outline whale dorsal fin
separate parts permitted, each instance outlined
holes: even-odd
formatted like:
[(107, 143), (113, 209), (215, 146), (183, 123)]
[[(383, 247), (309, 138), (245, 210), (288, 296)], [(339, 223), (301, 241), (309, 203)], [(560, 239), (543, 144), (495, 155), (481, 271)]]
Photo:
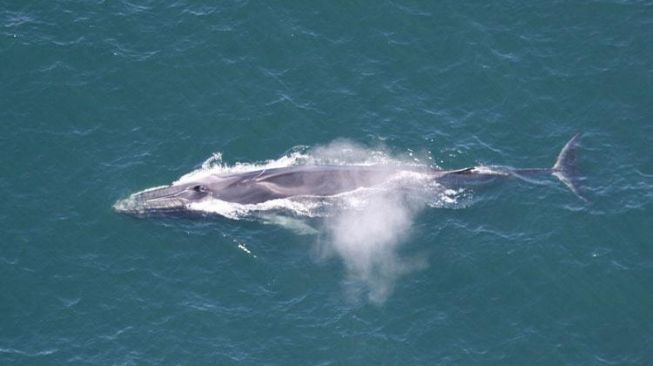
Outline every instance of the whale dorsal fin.
[(474, 167), (466, 167), (468, 168), (464, 168), (456, 170), (451, 171), (446, 174), (450, 174), (469, 175), (470, 175), (474, 173)]

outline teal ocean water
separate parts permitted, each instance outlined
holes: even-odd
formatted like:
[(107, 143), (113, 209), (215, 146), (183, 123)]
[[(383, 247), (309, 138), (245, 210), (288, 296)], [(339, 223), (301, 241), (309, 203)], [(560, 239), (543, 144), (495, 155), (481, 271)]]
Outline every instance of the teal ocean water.
[[(652, 365), (653, 355), (653, 4), (649, 1), (528, 2), (389, 1), (347, 2), (71, 1), (5, 1), (0, 1), (0, 193), (0, 364), (7, 365), (343, 365)], [(135, 191), (172, 182), (189, 173), (294, 165), (317, 159), (342, 164), (398, 162), (448, 169), (495, 164), (513, 167), (550, 167), (564, 143), (577, 131), (583, 132), (577, 160), (588, 205), (550, 176), (529, 182), (514, 179), (460, 190), (422, 191), (421, 204), (407, 204), (399, 191), (353, 197), (344, 205), (321, 210), (297, 203), (265, 210), (204, 207), (215, 214), (192, 218), (134, 218), (113, 212), (113, 203)]]

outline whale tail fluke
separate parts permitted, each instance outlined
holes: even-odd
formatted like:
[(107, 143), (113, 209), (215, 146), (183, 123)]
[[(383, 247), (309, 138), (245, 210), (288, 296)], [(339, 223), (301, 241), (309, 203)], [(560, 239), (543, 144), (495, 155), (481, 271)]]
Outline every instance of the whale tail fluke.
[(577, 163), (576, 148), (581, 135), (581, 133), (577, 133), (567, 142), (560, 152), (554, 165), (551, 170), (552, 174), (568, 187), (576, 195), (585, 202), (589, 203), (589, 200), (581, 193)]

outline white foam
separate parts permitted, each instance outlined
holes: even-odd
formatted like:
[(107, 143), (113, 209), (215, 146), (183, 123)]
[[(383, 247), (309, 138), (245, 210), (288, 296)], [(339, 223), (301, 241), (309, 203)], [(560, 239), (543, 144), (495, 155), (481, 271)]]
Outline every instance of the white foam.
[(238, 243), (237, 248), (241, 250), (247, 254), (253, 257), (253, 258), (257, 258), (257, 256), (253, 254), (251, 250), (250, 249), (246, 247), (244, 243)]
[(200, 168), (184, 175), (172, 184), (174, 185), (183, 184), (214, 175), (223, 175), (234, 174), (267, 169), (280, 168), (298, 165), (306, 162), (310, 157), (300, 152), (294, 152), (275, 160), (269, 160), (257, 163), (236, 163), (230, 166), (222, 162), (222, 153), (215, 153), (208, 159), (202, 163)]
[(307, 217), (314, 217), (319, 216), (318, 211), (322, 206), (320, 200), (300, 199), (295, 198), (291, 199), (277, 199), (255, 204), (242, 204), (224, 201), (217, 199), (206, 199), (198, 202), (194, 202), (188, 205), (189, 210), (205, 213), (216, 214), (232, 219), (239, 219), (255, 213), (275, 211), (285, 211), (297, 215)]

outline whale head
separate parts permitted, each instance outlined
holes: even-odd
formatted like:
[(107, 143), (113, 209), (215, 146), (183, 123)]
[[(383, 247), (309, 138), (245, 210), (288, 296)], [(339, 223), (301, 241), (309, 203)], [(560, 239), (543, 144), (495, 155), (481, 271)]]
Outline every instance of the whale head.
[(113, 206), (114, 210), (121, 213), (142, 217), (143, 216), (174, 214), (186, 212), (190, 204), (205, 199), (212, 194), (206, 185), (196, 183), (155, 187), (131, 194), (129, 197), (117, 201)]

